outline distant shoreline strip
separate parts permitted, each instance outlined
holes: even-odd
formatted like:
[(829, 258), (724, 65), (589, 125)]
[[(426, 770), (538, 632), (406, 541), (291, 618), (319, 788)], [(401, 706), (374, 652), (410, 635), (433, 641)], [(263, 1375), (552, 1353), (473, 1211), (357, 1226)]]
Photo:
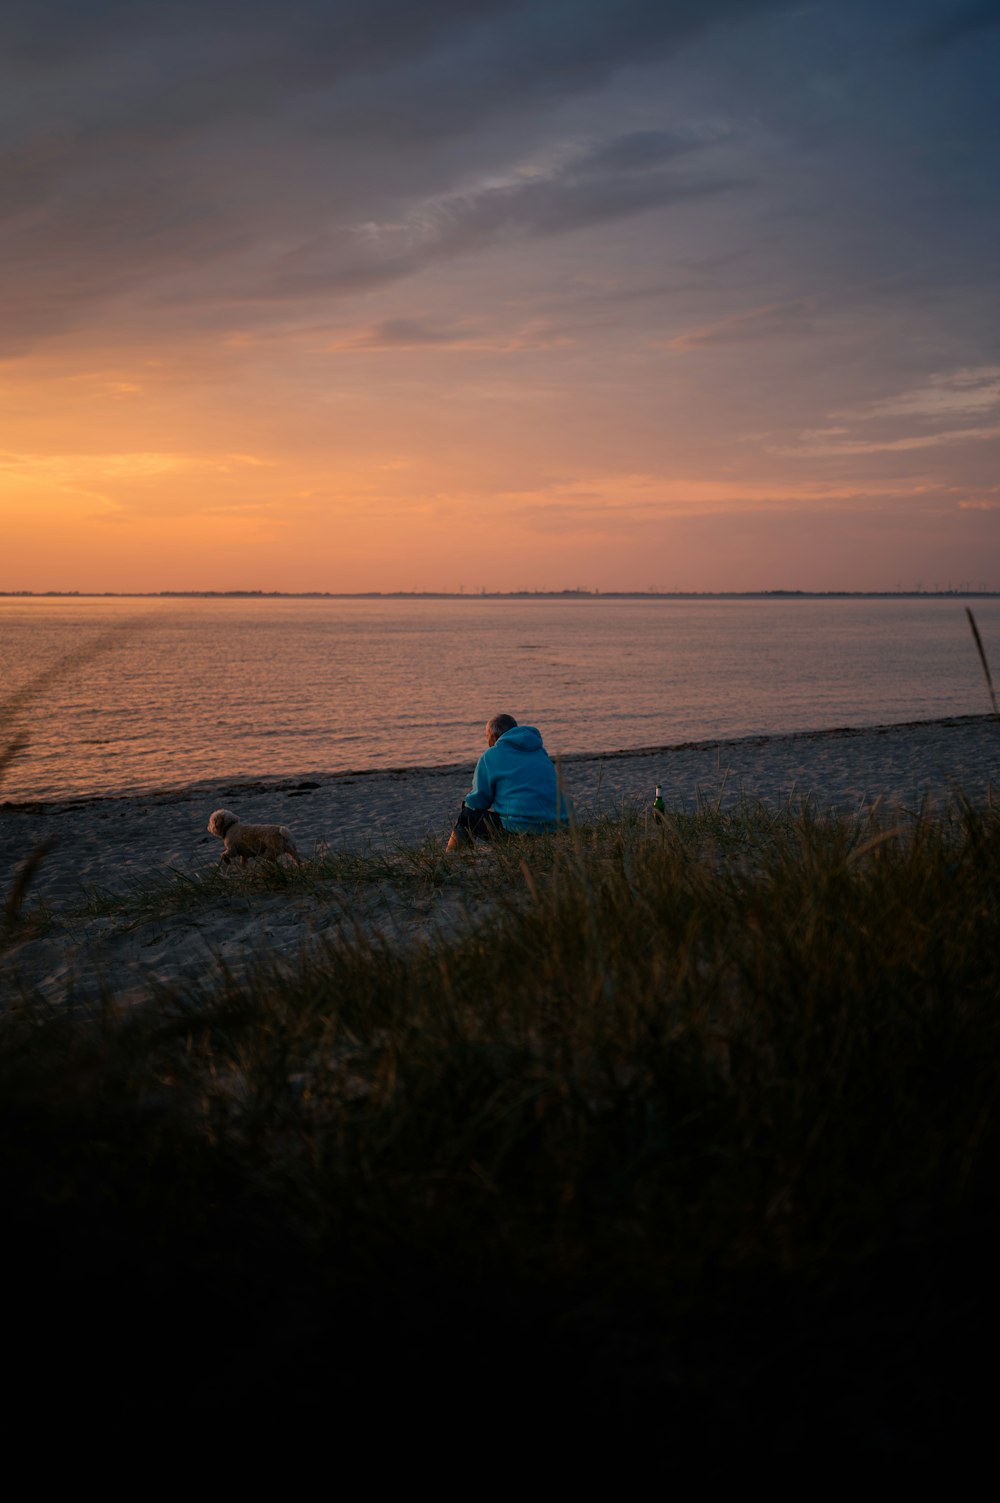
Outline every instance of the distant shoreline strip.
[(68, 599), (94, 601), (125, 599), (292, 600), (599, 600), (612, 599), (637, 600), (784, 600), (788, 599), (913, 600), (939, 599), (954, 600), (1000, 599), (1000, 591), (963, 589), (895, 591), (813, 591), (799, 590), (739, 591), (646, 591), (567, 589), (552, 591), (500, 591), (460, 592), (406, 591), (384, 592), (289, 592), (254, 590), (220, 592), (216, 591), (102, 592), (94, 594), (78, 591), (0, 591), (0, 599)]

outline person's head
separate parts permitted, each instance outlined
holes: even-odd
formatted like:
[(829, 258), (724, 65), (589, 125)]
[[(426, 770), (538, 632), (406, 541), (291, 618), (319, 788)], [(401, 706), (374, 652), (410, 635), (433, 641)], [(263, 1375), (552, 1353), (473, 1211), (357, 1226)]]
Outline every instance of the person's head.
[(486, 734), (488, 746), (492, 747), (503, 734), (517, 726), (516, 720), (508, 714), (497, 714), (486, 724)]

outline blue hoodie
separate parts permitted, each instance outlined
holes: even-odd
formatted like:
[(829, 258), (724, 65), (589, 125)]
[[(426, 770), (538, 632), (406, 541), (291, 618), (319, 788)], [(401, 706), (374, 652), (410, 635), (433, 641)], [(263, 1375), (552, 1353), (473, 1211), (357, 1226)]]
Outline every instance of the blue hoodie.
[(539, 831), (551, 828), (568, 817), (566, 802), (558, 788), (556, 768), (544, 748), (540, 733), (532, 726), (516, 726), (503, 734), (478, 760), (471, 792), (466, 796), (465, 805), (474, 811), (492, 807), (506, 829), (513, 831)]

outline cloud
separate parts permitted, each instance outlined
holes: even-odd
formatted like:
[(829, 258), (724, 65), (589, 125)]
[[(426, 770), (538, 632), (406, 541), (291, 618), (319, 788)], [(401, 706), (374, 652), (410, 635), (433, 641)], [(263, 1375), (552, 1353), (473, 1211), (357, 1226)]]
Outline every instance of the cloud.
[[(188, 454), (153, 451), (75, 453), (0, 453), (0, 483), (5, 482), (11, 494), (45, 492), (84, 496), (106, 502), (126, 511), (147, 506), (131, 492), (174, 480), (179, 476), (200, 477), (203, 481), (228, 483), (229, 479), (260, 468), (270, 468), (272, 462), (249, 454)], [(164, 506), (171, 513), (204, 511), (207, 505), (194, 494), (170, 487), (172, 497)]]
[[(886, 482), (857, 485), (827, 481), (797, 482), (728, 475), (715, 476), (620, 472), (610, 472), (555, 480), (537, 488), (503, 492), (497, 497), (506, 515), (518, 515), (531, 524), (540, 523), (547, 530), (595, 524), (641, 523), (667, 517), (719, 514), (806, 511), (811, 515), (829, 509), (854, 509), (912, 498), (915, 489), (911, 483)], [(939, 487), (927, 486), (924, 493), (936, 493)]]
[(977, 443), (1000, 439), (1000, 426), (939, 431), (934, 433), (893, 438), (864, 440), (847, 438), (829, 443), (805, 443), (790, 446), (770, 445), (769, 452), (778, 455), (817, 458), (904, 451), (931, 448), (943, 445), (973, 442)]
[[(988, 365), (935, 373), (917, 386), (893, 395), (829, 413), (830, 424), (800, 430), (795, 444), (764, 443), (769, 453), (790, 457), (825, 458), (912, 451), (965, 444), (979, 445), (1000, 438), (994, 411), (1000, 404), (1000, 366)], [(954, 427), (956, 418), (972, 419), (993, 414), (994, 420), (975, 426)]]
[(503, 239), (550, 236), (626, 218), (646, 209), (714, 196), (727, 190), (726, 180), (675, 177), (664, 171), (622, 178), (558, 174), (546, 179), (445, 195), (413, 206), (401, 220), (346, 223), (303, 240), (296, 248), (267, 252), (255, 248), (255, 236), (236, 213), (212, 212), (201, 218), (180, 214), (158, 180), (144, 181), (123, 172), (107, 190), (97, 187), (61, 202), (54, 222), (32, 217), (11, 227), (0, 244), (6, 274), (0, 292), (0, 350), (16, 355), (36, 339), (77, 325), (104, 302), (140, 296), (148, 313), (157, 306), (198, 309), (199, 323), (234, 321), (238, 306), (352, 295), (399, 281), (436, 262), (483, 250)]
[(518, 239), (551, 237), (635, 216), (644, 212), (715, 197), (747, 186), (745, 179), (714, 172), (678, 172), (657, 154), (650, 165), (622, 173), (600, 165), (601, 153), (592, 151), (569, 160), (548, 174), (514, 175), (507, 181), (487, 184), (420, 203), (401, 221), (359, 223), (336, 231), (284, 255), (258, 290), (261, 297), (299, 297), (320, 292), (350, 292), (383, 285), (410, 275), (432, 263)]
[(811, 299), (787, 303), (776, 303), (750, 309), (704, 325), (686, 330), (667, 341), (667, 347), (682, 351), (713, 345), (728, 345), (772, 338), (779, 334), (808, 334), (813, 331), (808, 315), (816, 305)]
[(576, 178), (603, 177), (610, 173), (627, 174), (647, 172), (704, 147), (731, 139), (733, 132), (731, 127), (702, 128), (698, 130), (641, 130), (620, 135), (595, 147), (578, 158), (571, 169)]
[[(720, 21), (773, 9), (788, 0), (686, 0), (668, 7), (637, 0), (401, 0), (290, 0), (215, 0), (211, 7), (177, 0), (163, 6), (48, 0), (44, 7), (7, 1), (4, 7), (0, 75), (4, 100), (3, 203), (20, 208), (47, 201), (54, 187), (93, 173), (112, 173), (138, 159), (155, 172), (194, 148), (223, 146), (232, 167), (261, 170), (273, 153), (323, 147), (337, 178), (343, 157), (364, 157), (366, 143), (389, 141), (394, 146), (462, 135), (495, 115), (546, 107), (566, 97), (590, 92), (627, 64), (651, 63)], [(663, 157), (670, 133), (634, 131), (631, 150)], [(672, 149), (684, 150), (683, 136), (677, 136)]]
[(472, 351), (511, 353), (526, 349), (548, 349), (572, 343), (569, 337), (541, 323), (524, 325), (505, 335), (493, 333), (469, 321), (438, 321), (417, 317), (396, 317), (383, 320), (340, 336), (327, 347), (331, 352), (415, 350)]
[(891, 416), (934, 419), (952, 417), (957, 414), (985, 412), (1000, 404), (1000, 365), (960, 369), (946, 374), (934, 374), (923, 385), (890, 398), (873, 402), (862, 408), (848, 409), (833, 415), (838, 417), (866, 420)]
[(87, 454), (44, 454), (0, 453), (0, 473), (21, 479), (31, 479), (59, 481), (67, 475), (90, 480), (111, 479), (115, 480), (144, 478), (191, 469), (195, 462), (187, 456), (151, 451), (145, 452)]
[[(547, 110), (602, 87), (625, 66), (650, 65), (718, 24), (779, 7), (783, 0), (684, 0), (668, 7), (637, 0), (369, 0), (240, 0), (143, 6), (104, 0), (51, 0), (45, 7), (8, 0), (0, 24), (0, 83), (5, 149), (0, 159), (0, 265), (3, 275), (0, 339), (11, 354), (88, 318), (92, 309), (125, 296), (170, 296), (216, 309), (233, 297), (310, 296), (316, 290), (364, 291), (409, 274), (433, 258), (483, 246), (502, 233), (553, 234), (602, 223), (663, 204), (723, 191), (724, 182), (677, 181), (676, 164), (726, 133), (722, 127), (595, 132), (568, 172), (549, 174), (548, 182), (454, 192), (455, 181), (505, 158), (504, 130), (523, 137)], [(351, 226), (403, 221), (404, 236), (357, 237)], [(309, 262), (308, 247), (320, 247), (308, 272), (282, 263), (283, 254)], [(488, 146), (480, 129), (495, 127)]]

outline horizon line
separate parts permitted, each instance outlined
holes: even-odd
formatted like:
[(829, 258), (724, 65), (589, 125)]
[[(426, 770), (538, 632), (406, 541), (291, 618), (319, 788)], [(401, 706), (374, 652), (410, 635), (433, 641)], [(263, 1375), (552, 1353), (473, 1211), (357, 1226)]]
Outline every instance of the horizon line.
[(814, 590), (795, 589), (665, 590), (590, 589), (441, 591), (430, 590), (352, 591), (332, 591), (310, 590), (292, 591), (249, 589), (221, 590), (195, 589), (151, 590), (0, 590), (0, 598), (115, 598), (326, 599), (450, 599), (456, 600), (558, 598), (696, 599), (702, 598), (993, 598), (1000, 595), (1000, 589), (961, 587), (926, 589), (917, 587), (910, 589), (836, 589)]

